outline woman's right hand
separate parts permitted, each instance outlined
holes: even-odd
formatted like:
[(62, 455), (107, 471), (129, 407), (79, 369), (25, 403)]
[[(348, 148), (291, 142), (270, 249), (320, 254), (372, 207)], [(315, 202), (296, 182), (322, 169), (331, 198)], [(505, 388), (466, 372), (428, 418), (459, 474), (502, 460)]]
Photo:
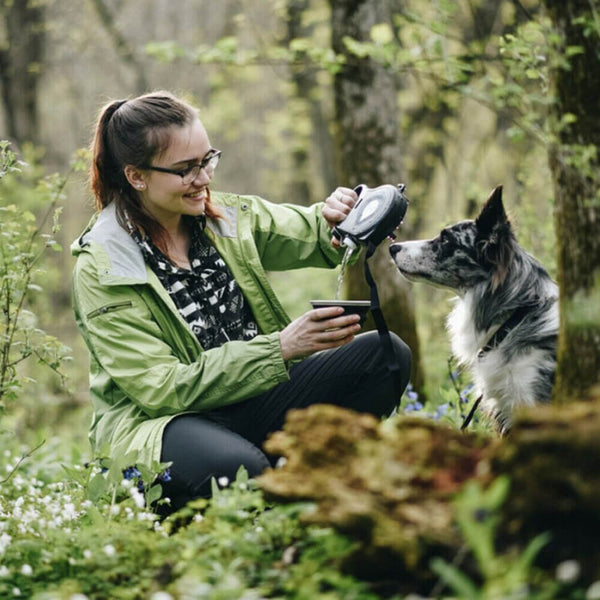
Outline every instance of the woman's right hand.
[(306, 357), (318, 351), (338, 347), (349, 343), (360, 330), (359, 315), (353, 314), (343, 315), (343, 307), (324, 307), (311, 310), (290, 323), (280, 334), (280, 341), (283, 359), (287, 360)]

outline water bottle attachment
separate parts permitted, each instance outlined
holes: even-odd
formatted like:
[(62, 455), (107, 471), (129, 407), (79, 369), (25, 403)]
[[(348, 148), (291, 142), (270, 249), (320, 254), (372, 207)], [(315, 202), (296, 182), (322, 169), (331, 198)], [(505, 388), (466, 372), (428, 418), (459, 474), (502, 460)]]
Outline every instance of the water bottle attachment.
[(372, 189), (361, 183), (354, 190), (358, 196), (358, 200), (346, 218), (333, 229), (332, 234), (339, 239), (342, 246), (355, 248), (360, 244), (377, 246), (387, 237), (393, 237), (393, 232), (402, 222), (408, 206), (408, 200), (404, 194), (405, 184), (392, 185), (388, 184), (382, 185)]

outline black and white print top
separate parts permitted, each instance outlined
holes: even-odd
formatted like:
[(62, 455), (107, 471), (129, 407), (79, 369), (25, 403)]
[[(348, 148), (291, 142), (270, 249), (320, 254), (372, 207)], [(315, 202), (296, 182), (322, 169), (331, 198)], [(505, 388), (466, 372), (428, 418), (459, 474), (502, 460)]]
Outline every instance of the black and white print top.
[(204, 233), (205, 221), (203, 217), (190, 218), (191, 243), (189, 254), (191, 269), (183, 268), (174, 264), (156, 247), (148, 236), (142, 234), (134, 228), (130, 228), (130, 234), (142, 251), (145, 260), (164, 286), (177, 308), (205, 350), (220, 346), (230, 340), (250, 340), (258, 334), (258, 328), (246, 299), (225, 262)]

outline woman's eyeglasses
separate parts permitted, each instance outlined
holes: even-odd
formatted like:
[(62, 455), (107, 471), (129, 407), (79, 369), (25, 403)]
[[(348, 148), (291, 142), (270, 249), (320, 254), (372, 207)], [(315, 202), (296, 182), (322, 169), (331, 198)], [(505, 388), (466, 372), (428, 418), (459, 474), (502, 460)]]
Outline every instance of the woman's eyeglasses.
[(183, 184), (188, 185), (194, 181), (199, 175), (201, 170), (205, 169), (210, 176), (214, 171), (219, 163), (222, 152), (218, 150), (212, 150), (201, 162), (181, 170), (177, 170), (153, 166), (148, 166), (147, 169), (176, 175), (180, 176)]

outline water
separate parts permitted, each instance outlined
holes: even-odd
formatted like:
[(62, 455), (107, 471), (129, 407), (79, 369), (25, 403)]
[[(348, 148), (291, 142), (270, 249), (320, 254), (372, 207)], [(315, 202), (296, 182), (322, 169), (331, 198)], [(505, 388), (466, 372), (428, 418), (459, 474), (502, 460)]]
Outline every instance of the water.
[(338, 276), (336, 292), (335, 296), (335, 300), (340, 300), (341, 290), (342, 292), (343, 282), (344, 278), (347, 264), (352, 254), (354, 249), (348, 246), (343, 257), (341, 264), (340, 272)]

